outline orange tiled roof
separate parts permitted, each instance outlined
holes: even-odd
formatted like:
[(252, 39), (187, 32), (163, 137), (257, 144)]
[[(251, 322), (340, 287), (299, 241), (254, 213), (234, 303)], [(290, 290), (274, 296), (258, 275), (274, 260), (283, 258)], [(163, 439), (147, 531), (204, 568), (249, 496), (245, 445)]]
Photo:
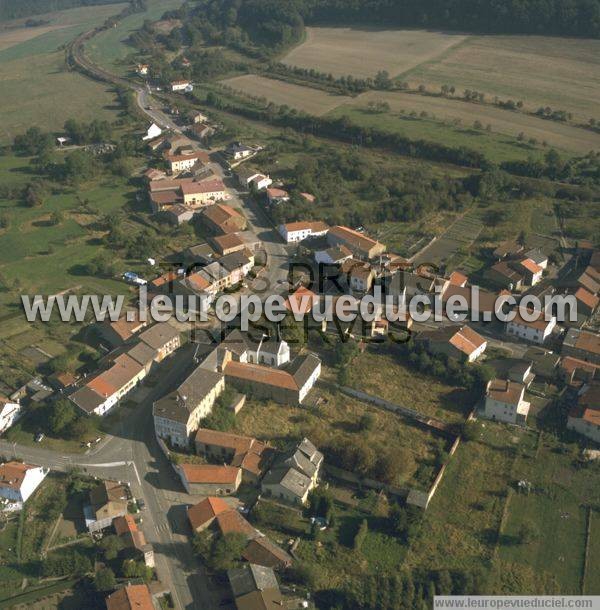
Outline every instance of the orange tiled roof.
[(26, 475), (27, 471), (37, 467), (36, 466), (14, 461), (12, 461), (0, 465), (0, 488), (8, 488), (16, 490), (19, 490)]
[(468, 281), (468, 277), (465, 275), (457, 271), (454, 271), (450, 274), (449, 279), (450, 283), (457, 286), (464, 286), (464, 284)]
[(453, 335), (449, 340), (452, 345), (469, 356), (483, 345), (487, 341), (469, 326), (463, 326), (460, 330)]
[(132, 515), (126, 514), (127, 515), (116, 517), (113, 521), (113, 526), (116, 532), (119, 536), (124, 534), (138, 531), (137, 525)]
[(520, 260), (521, 267), (522, 266), (531, 273), (536, 274), (543, 271), (543, 268), (541, 267), (537, 264), (531, 259), (525, 259), (521, 261)]
[(290, 390), (295, 391), (299, 389), (292, 375), (287, 372), (269, 367), (255, 364), (244, 363), (233, 361), (229, 361), (226, 366), (224, 371), (225, 375), (246, 381), (254, 382)]
[(155, 610), (151, 595), (147, 585), (129, 585), (114, 592), (106, 598), (107, 610)]
[(319, 301), (319, 296), (309, 289), (301, 285), (294, 293), (290, 294), (284, 303), (285, 307), (290, 311), (306, 314), (312, 310), (313, 305)]
[(191, 484), (216, 483), (229, 484), (235, 484), (240, 473), (240, 469), (236, 467), (221, 465), (197, 464), (184, 463), (179, 466), (187, 482)]
[(223, 535), (234, 533), (240, 533), (246, 535), (249, 539), (258, 535), (258, 533), (254, 527), (235, 509), (231, 509), (228, 511), (219, 513), (216, 518), (219, 529)]
[(580, 301), (591, 309), (595, 309), (600, 301), (600, 299), (581, 286), (575, 293), (576, 299)]
[(219, 514), (231, 510), (231, 506), (226, 501), (221, 498), (215, 497), (208, 497), (199, 503), (188, 508), (187, 512), (191, 527), (195, 530), (210, 522)]
[(370, 238), (354, 230), (344, 226), (336, 226), (330, 229), (329, 233), (340, 239), (342, 239), (356, 248), (363, 250), (369, 250), (375, 246), (380, 245), (380, 242)]

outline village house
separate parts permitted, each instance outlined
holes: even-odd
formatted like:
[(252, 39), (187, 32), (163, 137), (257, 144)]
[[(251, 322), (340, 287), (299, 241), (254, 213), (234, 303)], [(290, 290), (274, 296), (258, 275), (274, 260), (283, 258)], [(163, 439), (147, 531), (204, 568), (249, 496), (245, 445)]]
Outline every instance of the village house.
[(525, 259), (529, 259), (544, 270), (547, 270), (549, 259), (539, 248), (535, 248), (525, 252), (523, 256)]
[(111, 409), (141, 381), (147, 374), (145, 367), (141, 365), (128, 354), (119, 354), (112, 362), (111, 367), (87, 380), (73, 393), (69, 395), (69, 399), (78, 407), (88, 415), (93, 414), (103, 416)]
[(280, 188), (272, 187), (266, 189), (266, 195), (267, 201), (269, 205), (276, 205), (290, 201), (290, 194), (285, 190)]
[(159, 322), (140, 333), (139, 340), (143, 342), (156, 351), (157, 355), (154, 361), (160, 362), (170, 355), (181, 346), (180, 333), (176, 328), (167, 322)]
[(270, 399), (285, 404), (301, 404), (320, 376), (321, 368), (321, 362), (318, 357), (313, 354), (299, 356), (287, 366), (286, 370), (276, 369), (263, 365), (246, 363), (235, 361), (231, 356), (231, 352), (227, 351), (220, 366), (228, 382), (243, 392), (249, 388), (251, 393), (257, 398)]
[(174, 466), (188, 494), (192, 494), (217, 496), (230, 495), (236, 492), (242, 480), (242, 472), (241, 468), (225, 465), (195, 464), (184, 463)]
[(167, 178), (167, 173), (162, 170), (154, 168), (149, 168), (144, 172), (144, 176), (148, 182), (163, 180)]
[(227, 570), (227, 575), (237, 610), (272, 610), (285, 607), (283, 598), (273, 569), (255, 564), (250, 563), (237, 568)]
[(192, 87), (191, 82), (188, 80), (176, 80), (171, 82), (171, 91), (174, 92), (180, 92), (189, 90), (190, 87)]
[(155, 402), (153, 406), (153, 413), (156, 436), (165, 439), (172, 445), (176, 446), (187, 447), (192, 434), (199, 426), (201, 420), (211, 413), (215, 401), (225, 388), (224, 375), (206, 369), (199, 366), (177, 389)]
[(323, 250), (315, 251), (314, 258), (316, 263), (324, 265), (341, 265), (346, 261), (352, 258), (352, 252), (344, 246), (334, 247)]
[(280, 456), (265, 476), (261, 484), (261, 491), (271, 497), (297, 505), (305, 505), (310, 491), (316, 487), (323, 462), (323, 454), (305, 437), (298, 445)]
[(518, 337), (524, 340), (539, 344), (543, 344), (552, 333), (556, 325), (556, 318), (552, 316), (550, 320), (545, 320), (544, 315), (538, 312), (539, 316), (538, 319), (531, 321), (525, 320), (518, 310), (516, 310), (514, 319), (506, 323), (505, 330), (507, 334)]
[(209, 124), (201, 123), (195, 123), (188, 128), (189, 133), (201, 142), (203, 142), (215, 134), (216, 130), (214, 126)]
[(592, 266), (588, 266), (584, 271), (577, 279), (577, 286), (582, 288), (594, 295), (597, 295), (600, 291), (600, 274)]
[(488, 382), (485, 399), (484, 416), (492, 420), (524, 426), (529, 412), (530, 404), (524, 400), (525, 385), (505, 379), (494, 379)]
[(227, 501), (220, 497), (207, 497), (200, 502), (187, 508), (187, 514), (189, 522), (193, 532), (196, 533), (203, 531), (213, 524), (218, 515), (232, 510), (234, 508), (228, 504)]
[(600, 365), (600, 335), (589, 331), (572, 328), (568, 330), (562, 345), (561, 352), (563, 356), (571, 356), (585, 362), (589, 362)]
[(543, 274), (544, 268), (536, 263), (529, 257), (519, 261), (514, 266), (521, 271), (525, 278), (525, 284), (529, 286), (534, 286), (540, 282)]
[(228, 286), (234, 286), (240, 283), (249, 273), (254, 266), (254, 255), (246, 249), (242, 251), (237, 251), (226, 254), (219, 259), (219, 263), (229, 274)]
[(162, 134), (162, 130), (157, 124), (153, 122), (147, 130), (146, 135), (142, 138), (144, 142), (145, 141), (153, 140), (158, 137)]
[(508, 240), (501, 243), (493, 252), (493, 257), (497, 260), (501, 260), (506, 258), (510, 258), (518, 256), (522, 254), (524, 250), (524, 246), (515, 240)]
[(234, 329), (227, 336), (218, 348), (219, 351), (226, 350), (230, 352), (232, 359), (239, 362), (248, 363), (262, 364), (274, 367), (278, 367), (282, 366), (290, 361), (290, 349), (287, 342), (276, 337), (269, 337), (263, 334), (259, 337), (254, 337), (249, 333), (242, 332), (238, 329)]
[(513, 361), (507, 369), (507, 378), (512, 381), (523, 384), (527, 389), (534, 380), (535, 376), (532, 371), (533, 365), (532, 361), (525, 359), (517, 359)]
[(319, 237), (327, 234), (329, 228), (327, 224), (319, 221), (306, 221), (308, 222), (300, 221), (280, 225), (278, 231), (286, 242), (287, 243), (296, 243), (308, 238)]
[(215, 252), (222, 256), (243, 250), (247, 247), (245, 241), (241, 238), (240, 233), (231, 233), (223, 235), (215, 236), (209, 239)]
[(240, 142), (234, 142), (229, 145), (225, 150), (225, 155), (230, 157), (236, 161), (240, 160), (245, 159), (253, 155), (261, 149), (260, 147), (253, 147), (245, 145)]
[(0, 434), (4, 433), (7, 430), (23, 415), (23, 411), (19, 401), (10, 399), (0, 394)]
[(312, 311), (315, 306), (320, 302), (320, 296), (304, 286), (300, 286), (299, 288), (289, 295), (284, 302), (285, 308), (295, 316), (300, 314), (305, 315)]
[(141, 556), (146, 566), (151, 567), (155, 566), (154, 554), (152, 545), (147, 542), (144, 533), (138, 527), (134, 517), (130, 514), (117, 517), (113, 520), (113, 526), (117, 536), (119, 536), (127, 548), (135, 549)]
[(127, 485), (117, 481), (105, 480), (98, 483), (89, 493), (89, 498), (90, 504), (84, 506), (84, 516), (86, 527), (90, 533), (100, 531), (111, 526), (115, 518), (124, 516), (128, 514), (128, 505), (130, 498), (130, 493)]
[(165, 212), (167, 220), (172, 224), (176, 226), (180, 226), (191, 221), (197, 212), (195, 209), (187, 207), (182, 204), (177, 203), (167, 208)]
[(449, 276), (449, 281), (452, 285), (461, 287), (465, 287), (468, 281), (468, 277), (462, 273), (457, 271), (453, 271)]
[(568, 356), (561, 359), (559, 366), (561, 377), (566, 383), (574, 387), (582, 385), (591, 381), (596, 378), (600, 378), (600, 365)]
[(274, 181), (267, 175), (258, 173), (251, 177), (248, 184), (253, 190), (257, 191), (261, 191), (269, 187)]
[(227, 234), (245, 230), (246, 226), (246, 220), (242, 214), (237, 210), (230, 206), (222, 204), (218, 204), (208, 208), (203, 211), (202, 219), (211, 231), (216, 234)]
[(153, 602), (151, 593), (147, 585), (143, 584), (128, 584), (110, 594), (106, 599), (107, 610), (157, 610)]
[(244, 536), (247, 541), (247, 545), (241, 556), (249, 562), (274, 569), (283, 569), (289, 567), (293, 559), (284, 551), (251, 525), (241, 514), (224, 500), (217, 497), (209, 497), (188, 509), (188, 518), (192, 531), (197, 532), (205, 531), (211, 528), (215, 534), (226, 535), (236, 533)]
[(212, 460), (218, 460), (242, 469), (242, 480), (247, 483), (257, 484), (260, 479), (270, 456), (272, 452), (266, 444), (253, 438), (199, 427), (195, 437), (195, 443), (196, 453)]
[(345, 226), (336, 226), (328, 230), (327, 236), (327, 240), (330, 246), (344, 246), (351, 250), (355, 256), (369, 260), (374, 258), (385, 252), (387, 246)]
[(525, 282), (525, 279), (523, 273), (513, 268), (509, 261), (501, 260), (485, 271), (485, 275), (488, 280), (499, 287), (517, 291), (521, 290)]
[(349, 286), (352, 291), (363, 293), (369, 292), (373, 284), (376, 274), (373, 268), (368, 263), (366, 264), (361, 263), (357, 265), (353, 265), (349, 273), (348, 280)]
[(476, 360), (484, 353), (487, 346), (487, 340), (467, 325), (461, 326), (448, 326), (439, 328), (433, 331), (425, 331), (419, 334), (416, 340), (424, 343), (427, 351), (434, 354), (442, 354), (452, 359), (460, 361), (473, 362)]
[(25, 503), (40, 485), (49, 472), (49, 469), (15, 461), (12, 461), (0, 464), (0, 498), (6, 499), (11, 503)]
[(574, 295), (577, 301), (577, 308), (578, 314), (582, 314), (586, 316), (592, 316), (597, 309), (600, 302), (599, 298), (584, 288), (579, 286)]
[(583, 387), (577, 394), (576, 403), (569, 412), (567, 423), (567, 429), (571, 430), (597, 443), (600, 443), (600, 383), (597, 381), (593, 381)]
[(165, 151), (164, 156), (165, 159), (169, 165), (171, 173), (177, 173), (189, 170), (199, 163), (205, 164), (209, 162), (209, 157), (207, 153), (203, 151), (192, 151), (184, 153), (174, 154), (169, 151)]
[(213, 204), (224, 199), (226, 195), (226, 191), (223, 182), (219, 179), (214, 179), (210, 180), (205, 180), (198, 182), (186, 183), (182, 185), (181, 190), (183, 197), (183, 202), (186, 206), (199, 207)]
[(219, 253), (216, 252), (212, 246), (207, 243), (200, 243), (183, 250), (184, 262), (189, 265), (200, 266), (209, 264), (217, 259)]

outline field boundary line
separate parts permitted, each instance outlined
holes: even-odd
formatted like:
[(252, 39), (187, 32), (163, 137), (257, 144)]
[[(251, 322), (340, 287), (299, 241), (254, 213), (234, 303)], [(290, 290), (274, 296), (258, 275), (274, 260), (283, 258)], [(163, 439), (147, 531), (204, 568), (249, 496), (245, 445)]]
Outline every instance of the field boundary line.
[(581, 578), (580, 591), (581, 594), (584, 595), (586, 590), (586, 586), (587, 574), (589, 562), (589, 550), (592, 531), (592, 517), (594, 512), (591, 506), (587, 506), (587, 519), (586, 536), (585, 543), (584, 558)]

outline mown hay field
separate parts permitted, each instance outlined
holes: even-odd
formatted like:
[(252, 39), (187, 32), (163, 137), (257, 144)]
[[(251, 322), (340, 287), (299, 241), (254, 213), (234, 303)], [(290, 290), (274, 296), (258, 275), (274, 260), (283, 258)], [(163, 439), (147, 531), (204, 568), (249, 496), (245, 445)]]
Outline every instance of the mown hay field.
[(283, 63), (304, 68), (313, 68), (318, 71), (339, 76), (351, 75), (359, 77), (371, 77), (381, 70), (386, 70), (392, 76), (408, 71), (422, 63), (432, 60), (463, 41), (466, 37), (462, 35), (423, 30), (381, 30), (370, 28), (325, 28), (307, 28), (306, 39), (303, 43), (293, 49), (282, 59)]
[(587, 121), (590, 117), (600, 118), (598, 103), (600, 96), (600, 40), (574, 39), (537, 36), (478, 36), (467, 39), (463, 44), (450, 50), (435, 61), (422, 64), (402, 77), (414, 85), (422, 83), (437, 88), (443, 84), (453, 85), (460, 94), (465, 89), (472, 89), (505, 99), (523, 100), (526, 109), (535, 110), (541, 105), (572, 112), (578, 120)]
[[(351, 100), (348, 106), (365, 108), (369, 102), (383, 101), (388, 103), (392, 112), (399, 112), (403, 110), (408, 114), (414, 110), (418, 113), (425, 112), (431, 117), (442, 120), (460, 120), (463, 127), (472, 127), (475, 121), (479, 121), (483, 126), (491, 125), (492, 132), (516, 137), (520, 132), (524, 133), (527, 139), (534, 138), (541, 144), (544, 140), (551, 146), (578, 154), (585, 154), (591, 150), (600, 149), (600, 134), (589, 130), (559, 122), (543, 119), (520, 112), (505, 110), (489, 104), (476, 104), (453, 99), (399, 92), (370, 91)], [(389, 115), (385, 113), (378, 116), (390, 120)]]
[(316, 115), (324, 114), (344, 103), (350, 101), (350, 97), (332, 94), (321, 90), (289, 83), (256, 75), (243, 75), (222, 81), (222, 83), (231, 87), (235, 90), (251, 96), (262, 97), (278, 105), (284, 105)]
[[(50, 22), (47, 27), (6, 30), (0, 34), (0, 106), (2, 114), (2, 122), (0, 128), (0, 144), (5, 144), (34, 124), (46, 130), (60, 130), (67, 119), (91, 120), (95, 118), (114, 120), (114, 93), (106, 86), (67, 69), (65, 65), (65, 54), (61, 46), (74, 38), (81, 32), (101, 23), (108, 17), (120, 11), (125, 4), (113, 4), (75, 9), (38, 16)], [(8, 46), (8, 38), (2, 43), (2, 36), (11, 36), (12, 45)]]

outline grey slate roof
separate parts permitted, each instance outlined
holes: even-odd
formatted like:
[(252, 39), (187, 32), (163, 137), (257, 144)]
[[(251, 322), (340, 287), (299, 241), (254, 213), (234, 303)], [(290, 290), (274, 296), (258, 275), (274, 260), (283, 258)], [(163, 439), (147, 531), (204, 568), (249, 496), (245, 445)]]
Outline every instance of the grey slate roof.
[(291, 362), (287, 370), (293, 377), (298, 387), (302, 388), (315, 370), (320, 365), (321, 361), (315, 354), (309, 353), (309, 354), (298, 356)]
[(154, 349), (160, 349), (170, 341), (179, 335), (179, 331), (166, 322), (162, 322), (155, 324), (146, 330), (144, 330), (139, 336), (140, 340), (144, 342)]
[(234, 597), (238, 597), (254, 591), (261, 591), (267, 589), (280, 589), (274, 571), (270, 568), (250, 563), (242, 567), (228, 570), (227, 574)]
[(166, 418), (186, 424), (191, 413), (198, 405), (220, 381), (223, 377), (223, 375), (198, 366), (186, 380), (174, 391), (154, 403), (153, 412), (155, 416)]

